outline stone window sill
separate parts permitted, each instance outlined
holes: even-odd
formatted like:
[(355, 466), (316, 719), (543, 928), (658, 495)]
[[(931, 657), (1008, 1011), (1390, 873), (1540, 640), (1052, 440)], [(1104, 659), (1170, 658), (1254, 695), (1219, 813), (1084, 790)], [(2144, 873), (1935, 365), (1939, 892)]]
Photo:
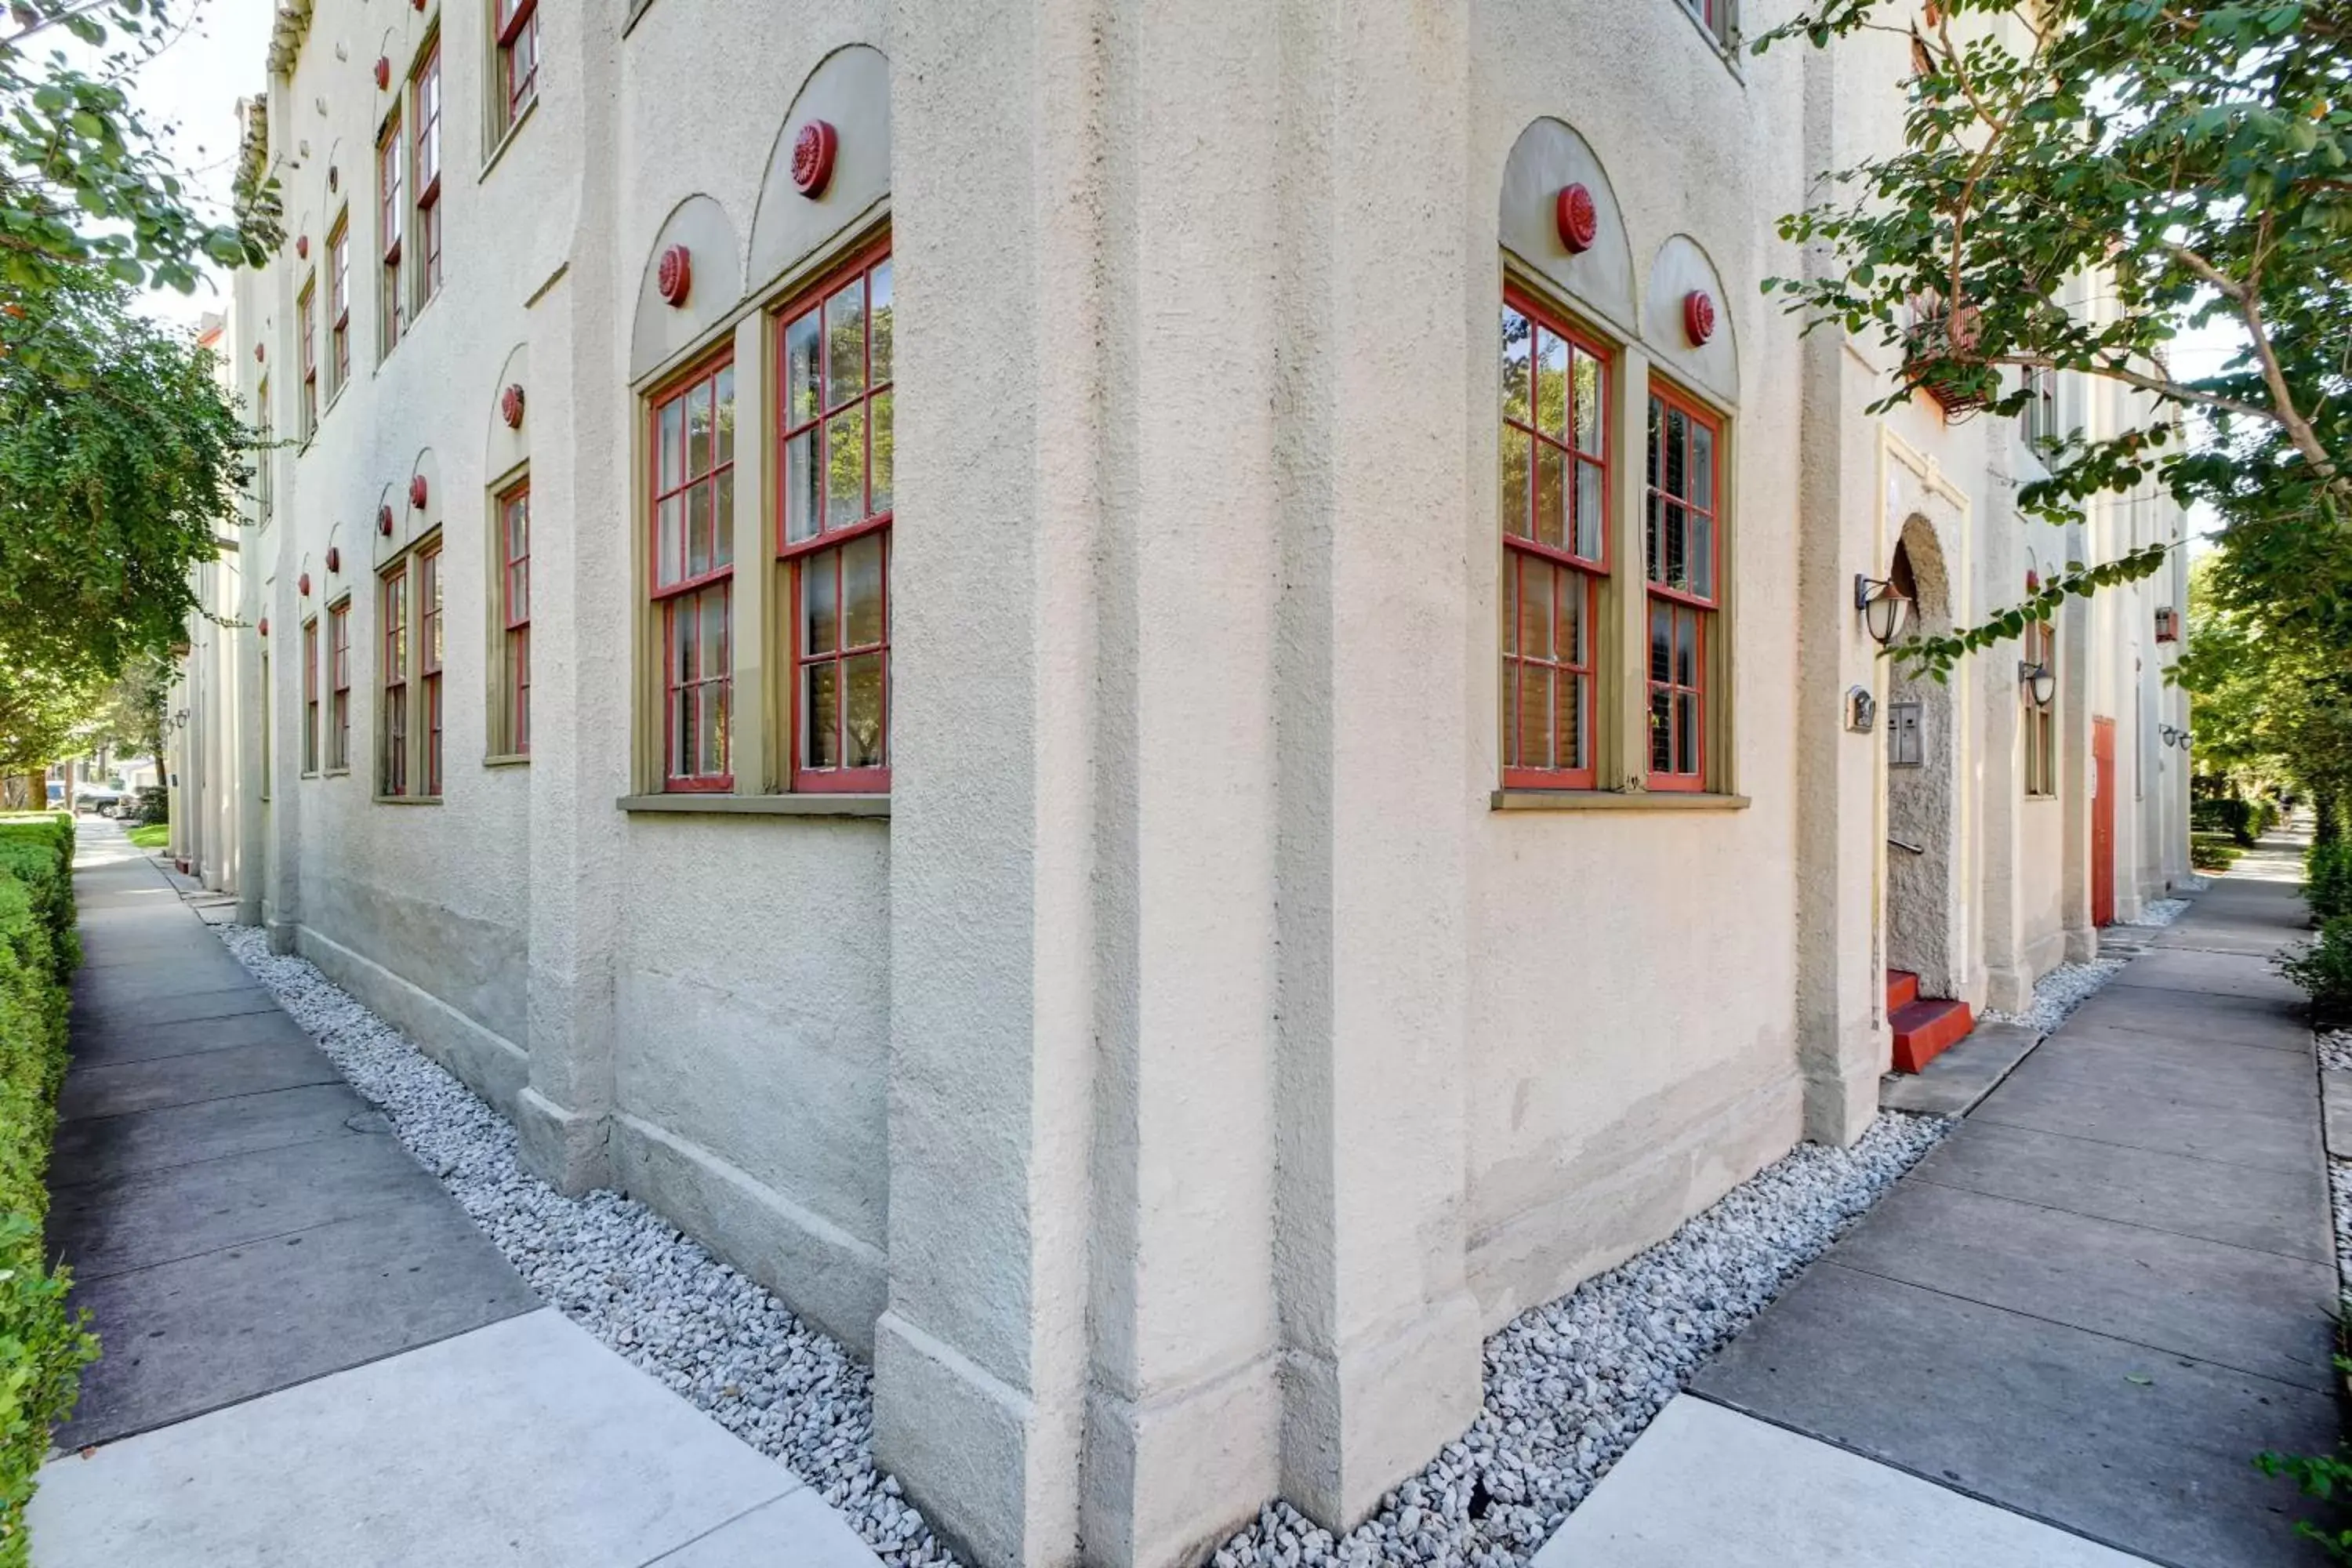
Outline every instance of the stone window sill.
[(480, 764), (487, 768), (499, 768), (526, 765), (530, 762), (530, 754), (527, 752), (494, 753), (484, 756)]
[(373, 804), (386, 805), (404, 806), (415, 805), (440, 805), (443, 802), (442, 796), (401, 795), (388, 795), (380, 794), (372, 796)]
[(1496, 812), (1521, 811), (1726, 811), (1748, 809), (1752, 801), (1744, 795), (1667, 791), (1640, 792), (1505, 789), (1491, 793), (1490, 807)]
[(762, 815), (830, 817), (887, 817), (891, 812), (887, 795), (739, 795), (684, 793), (627, 795), (616, 799), (616, 807), (624, 812), (709, 815)]

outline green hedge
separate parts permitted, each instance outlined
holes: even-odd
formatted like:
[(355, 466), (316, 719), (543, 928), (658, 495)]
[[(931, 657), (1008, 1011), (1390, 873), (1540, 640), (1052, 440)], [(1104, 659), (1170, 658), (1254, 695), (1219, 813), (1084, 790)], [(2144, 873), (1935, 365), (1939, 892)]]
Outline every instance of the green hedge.
[(71, 869), (74, 837), (71, 819), (60, 816), (0, 822), (0, 1568), (18, 1568), (29, 1560), (24, 1517), (54, 1426), (71, 1413), (81, 1367), (96, 1356), (97, 1343), (66, 1305), (67, 1272), (47, 1268), (42, 1238), (47, 1199), (44, 1178), (68, 1051), (68, 981), (80, 955), (76, 935)]
[(2352, 841), (2339, 840), (2315, 843), (2306, 853), (2305, 897), (2315, 919), (2321, 922), (2352, 914)]
[(2192, 829), (2226, 833), (2241, 847), (2250, 847), (2278, 821), (2277, 804), (2267, 798), (2210, 797), (2192, 801), (2190, 815)]

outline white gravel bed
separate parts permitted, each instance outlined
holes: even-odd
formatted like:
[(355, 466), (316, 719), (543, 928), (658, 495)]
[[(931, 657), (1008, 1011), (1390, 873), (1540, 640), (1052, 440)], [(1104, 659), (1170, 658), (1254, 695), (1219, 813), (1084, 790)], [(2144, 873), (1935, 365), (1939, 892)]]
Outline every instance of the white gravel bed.
[(2193, 894), (2207, 890), (2211, 885), (2211, 879), (2200, 875), (2193, 874), (2176, 880), (2176, 891)]
[(2190, 900), (2177, 898), (2154, 900), (2144, 905), (2139, 919), (2116, 923), (2133, 928), (2158, 928), (2169, 926), (2190, 907)]
[(513, 1126), (392, 1027), (325, 978), (307, 959), (269, 953), (264, 933), (255, 927), (216, 927), (226, 945), (312, 1037), (358, 1091), (385, 1112), (402, 1142), (439, 1179), (542, 1299), (818, 1490), (892, 1568), (954, 1561), (889, 1479), (873, 1467), (870, 1373), (828, 1336), (802, 1322), (765, 1289), (709, 1254), (647, 1207), (606, 1190), (568, 1199), (520, 1167)]
[(1689, 1221), (1670, 1237), (1557, 1300), (1525, 1311), (1485, 1343), (1485, 1405), (1471, 1427), (1422, 1471), (1386, 1495), (1372, 1518), (1339, 1540), (1279, 1501), (1215, 1552), (1214, 1568), (1299, 1568), (1303, 1564), (1472, 1564), (1490, 1568), (1526, 1563), (1689, 1377), (1957, 1123), (1885, 1111), (1852, 1150), (1801, 1145)]
[(2322, 1031), (2315, 1038), (2320, 1067), (2326, 1070), (2352, 1070), (2352, 1030), (2337, 1030)]
[(1985, 1020), (2026, 1026), (2045, 1036), (2056, 1029), (2071, 1014), (2125, 966), (2122, 959), (2098, 959), (2086, 963), (2064, 963), (2045, 974), (2035, 984), (2032, 1002), (2025, 1011), (2015, 1013), (1989, 1008), (1979, 1016)]

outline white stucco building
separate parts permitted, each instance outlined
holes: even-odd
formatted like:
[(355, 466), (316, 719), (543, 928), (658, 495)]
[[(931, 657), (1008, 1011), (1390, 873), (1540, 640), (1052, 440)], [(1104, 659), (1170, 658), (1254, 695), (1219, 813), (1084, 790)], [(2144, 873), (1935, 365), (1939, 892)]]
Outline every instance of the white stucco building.
[[(520, 1125), (532, 1165), (564, 1188), (625, 1187), (873, 1361), (879, 1459), (976, 1563), (1192, 1562), (1276, 1494), (1342, 1525), (1465, 1427), (1478, 1405), (1481, 1336), (1655, 1239), (1799, 1140), (1857, 1137), (1894, 1056), (1885, 970), (1910, 969), (1928, 996), (2002, 1007), (2187, 872), (2187, 774), (2157, 615), (2183, 602), (2178, 574), (2064, 612), (2039, 707), (2008, 648), (1931, 689), (1904, 690), (1855, 613), (1857, 576), (1909, 585), (1927, 619), (1961, 625), (2021, 597), (2027, 574), (2180, 530), (2153, 495), (2101, 509), (2079, 540), (2018, 517), (2013, 488), (2039, 459), (2017, 423), (1912, 404), (1870, 417), (1891, 368), (1874, 346), (1805, 336), (1759, 286), (1809, 264), (1774, 231), (1818, 172), (1895, 132), (1901, 53), (1727, 50), (1709, 0), (1485, 0), (1471, 5), (1100, 0), (301, 0), (283, 5), (247, 146), (282, 182), (289, 245), (236, 287), (234, 363), (260, 421), (287, 437), (242, 555), (240, 875), (245, 911), (405, 1030)], [(1915, 720), (1916, 766), (1851, 724), (1855, 689)], [(2120, 417), (2102, 391), (2062, 384), (2063, 425)]]

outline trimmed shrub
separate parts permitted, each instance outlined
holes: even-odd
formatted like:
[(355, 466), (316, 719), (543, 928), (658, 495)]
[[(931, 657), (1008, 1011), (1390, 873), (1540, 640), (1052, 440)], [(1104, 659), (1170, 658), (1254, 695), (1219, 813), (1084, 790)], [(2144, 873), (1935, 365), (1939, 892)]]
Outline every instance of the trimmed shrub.
[(81, 1368), (97, 1354), (96, 1341), (66, 1305), (68, 1275), (47, 1267), (43, 1237), (47, 1199), (44, 1179), (68, 1052), (68, 980), (79, 961), (71, 879), (73, 825), (65, 817), (0, 823), (0, 1568), (21, 1568), (29, 1559), (24, 1518), (54, 1426), (71, 1414)]
[(2226, 834), (2241, 847), (2251, 847), (2277, 820), (2277, 804), (2267, 798), (2249, 800), (2233, 796), (2199, 799), (2191, 804), (2190, 816), (2192, 829)]
[(2352, 1018), (2352, 915), (2341, 915), (2324, 921), (2314, 942), (2300, 944), (2279, 955), (2273, 962), (2280, 973), (2309, 994), (2315, 1016), (2325, 1023)]
[(2339, 840), (2314, 844), (2306, 853), (2305, 896), (2315, 920), (2323, 921), (2352, 914), (2352, 841)]

